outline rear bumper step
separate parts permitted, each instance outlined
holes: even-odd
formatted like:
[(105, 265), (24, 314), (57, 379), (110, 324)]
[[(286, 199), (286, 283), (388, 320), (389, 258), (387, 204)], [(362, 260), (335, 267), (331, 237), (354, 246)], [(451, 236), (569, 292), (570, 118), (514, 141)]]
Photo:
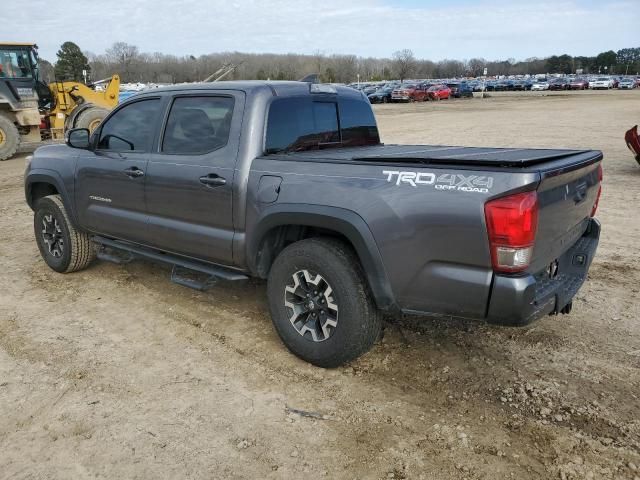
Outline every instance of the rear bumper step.
[(557, 272), (552, 279), (546, 271), (533, 275), (515, 276), (495, 275), (488, 312), (487, 321), (491, 323), (514, 326), (520, 326), (528, 324), (548, 314), (569, 313), (571, 309), (572, 300), (585, 280), (598, 244), (600, 232), (600, 225), (597, 220), (591, 219), (588, 227), (582, 237), (557, 260)]

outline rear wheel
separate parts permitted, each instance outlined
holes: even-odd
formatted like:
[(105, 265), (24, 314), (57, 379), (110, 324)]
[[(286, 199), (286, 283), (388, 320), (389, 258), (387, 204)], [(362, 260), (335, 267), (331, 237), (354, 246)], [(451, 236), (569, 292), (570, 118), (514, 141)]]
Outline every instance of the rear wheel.
[(42, 257), (50, 268), (61, 273), (68, 273), (86, 268), (95, 257), (95, 249), (87, 233), (76, 230), (70, 221), (63, 203), (59, 195), (51, 195), (40, 199), (35, 203), (34, 230), (37, 244)]
[(268, 297), (272, 320), (278, 334), (289, 350), (302, 359), (315, 365), (326, 368), (336, 367), (356, 358), (370, 349), (381, 332), (381, 313), (376, 307), (357, 257), (349, 246), (339, 240), (313, 238), (297, 242), (284, 249), (274, 262), (268, 278)]
[(89, 108), (81, 112), (78, 117), (76, 121), (76, 128), (87, 128), (91, 134), (95, 129), (96, 129), (102, 120), (106, 117), (109, 112), (109, 110), (99, 107), (89, 107)]
[(20, 135), (18, 129), (10, 119), (0, 114), (0, 161), (11, 158), (16, 152), (20, 143)]

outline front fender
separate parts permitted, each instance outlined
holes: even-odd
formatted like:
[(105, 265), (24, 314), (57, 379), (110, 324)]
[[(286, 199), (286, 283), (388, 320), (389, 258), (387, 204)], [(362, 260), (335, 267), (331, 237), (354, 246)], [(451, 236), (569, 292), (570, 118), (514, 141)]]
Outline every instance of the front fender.
[(361, 262), (370, 287), (379, 308), (385, 310), (399, 310), (378, 248), (373, 236), (365, 221), (355, 212), (343, 208), (306, 204), (275, 204), (262, 211), (255, 225), (248, 234), (247, 251), (247, 261), (250, 272), (258, 272), (258, 254), (263, 240), (269, 231), (279, 226), (294, 225), (321, 228), (334, 231), (345, 236), (353, 246)]
[(42, 183), (52, 185), (60, 195), (66, 210), (72, 222), (77, 226), (77, 218), (73, 202), (71, 197), (60, 174), (56, 171), (42, 168), (28, 170), (25, 174), (24, 183), (24, 187), (26, 202), (32, 210), (34, 209), (33, 188), (34, 184)]

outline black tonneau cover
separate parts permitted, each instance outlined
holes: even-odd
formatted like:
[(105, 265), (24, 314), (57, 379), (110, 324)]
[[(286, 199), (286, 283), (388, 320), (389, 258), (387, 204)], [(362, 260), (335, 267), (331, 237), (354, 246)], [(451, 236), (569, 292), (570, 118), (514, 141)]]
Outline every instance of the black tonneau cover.
[(602, 152), (590, 150), (504, 148), (414, 145), (378, 145), (374, 146), (351, 148), (335, 148), (293, 153), (294, 157), (305, 160), (362, 161), (395, 162), (416, 162), (428, 164), (440, 164), (503, 167), (525, 167), (571, 157), (581, 163), (599, 160)]

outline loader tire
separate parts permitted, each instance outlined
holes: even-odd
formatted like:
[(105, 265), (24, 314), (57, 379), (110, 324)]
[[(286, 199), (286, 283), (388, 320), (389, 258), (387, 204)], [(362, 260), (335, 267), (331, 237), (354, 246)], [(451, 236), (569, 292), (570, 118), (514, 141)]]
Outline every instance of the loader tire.
[(99, 107), (89, 107), (89, 108), (81, 112), (78, 117), (76, 121), (76, 128), (87, 128), (91, 134), (97, 128), (100, 123), (108, 114), (109, 110)]
[(20, 143), (20, 135), (17, 128), (11, 120), (0, 114), (0, 161), (6, 160), (12, 157), (16, 152)]

